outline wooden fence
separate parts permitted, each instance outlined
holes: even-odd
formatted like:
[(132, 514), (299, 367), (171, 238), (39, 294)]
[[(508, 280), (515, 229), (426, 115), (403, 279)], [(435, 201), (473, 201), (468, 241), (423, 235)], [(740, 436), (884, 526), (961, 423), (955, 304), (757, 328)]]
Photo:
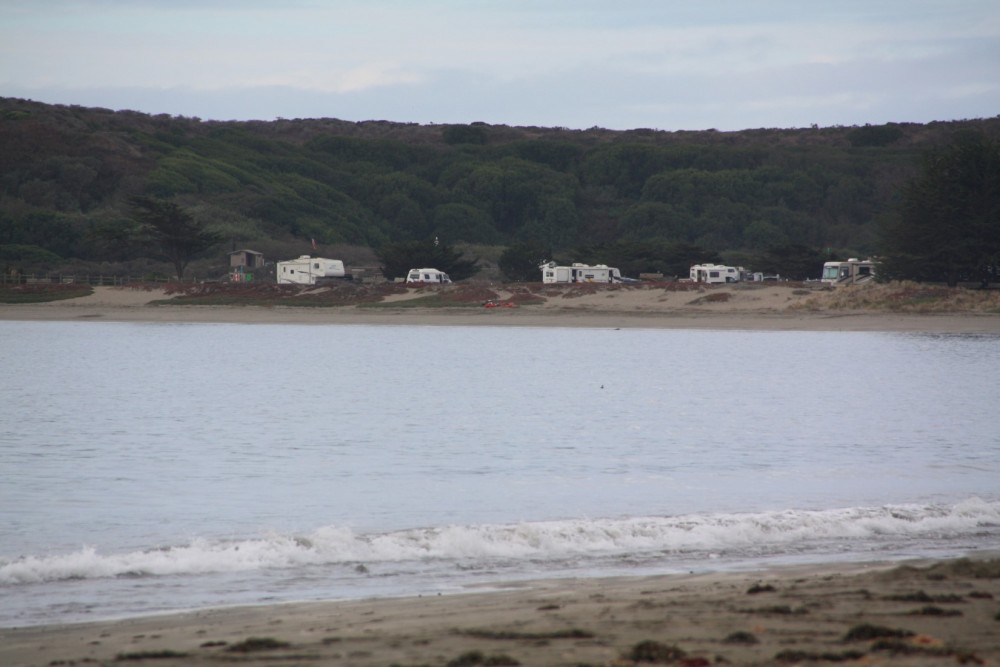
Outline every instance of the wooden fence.
[(37, 284), (82, 284), (94, 286), (123, 286), (131, 284), (165, 283), (194, 283), (205, 282), (205, 278), (193, 277), (187, 277), (181, 281), (171, 278), (144, 276), (89, 274), (63, 274), (20, 274), (16, 275), (0, 274), (0, 285)]

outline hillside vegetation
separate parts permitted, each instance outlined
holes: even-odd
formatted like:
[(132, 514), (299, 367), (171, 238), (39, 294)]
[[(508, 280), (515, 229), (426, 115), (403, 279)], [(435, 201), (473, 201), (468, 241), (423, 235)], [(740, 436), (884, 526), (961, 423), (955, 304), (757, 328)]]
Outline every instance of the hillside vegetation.
[(423, 125), (373, 121), (355, 123), (331, 119), (228, 122), (44, 104), (0, 97), (0, 268), (22, 270), (67, 270), (84, 265), (110, 271), (134, 267), (138, 259), (108, 233), (130, 218), (129, 198), (142, 195), (174, 201), (226, 240), (201, 265), (225, 272), (225, 253), (237, 246), (258, 249), (274, 260), (309, 252), (313, 239), (323, 250), (334, 244), (347, 261), (372, 262), (371, 250), (392, 242), (434, 239), (459, 247), (500, 248), (523, 242), (534, 243), (566, 258), (598, 253), (607, 244), (664, 244), (712, 253), (730, 261), (751, 264), (796, 248), (833, 256), (866, 255), (875, 250), (876, 222), (894, 209), (901, 186), (918, 172), (922, 152), (948, 143), (959, 129), (975, 129), (991, 137), (1000, 137), (1000, 119), (879, 126), (694, 132), (582, 130), (488, 125)]

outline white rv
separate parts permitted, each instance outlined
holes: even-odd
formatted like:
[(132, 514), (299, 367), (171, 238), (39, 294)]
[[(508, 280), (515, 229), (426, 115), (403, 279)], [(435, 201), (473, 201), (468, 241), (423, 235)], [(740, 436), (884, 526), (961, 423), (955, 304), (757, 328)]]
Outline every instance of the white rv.
[(743, 279), (744, 271), (742, 267), (735, 267), (723, 265), (711, 264), (704, 264), (702, 265), (695, 265), (690, 268), (690, 280), (695, 282), (708, 284), (719, 283), (732, 283), (739, 282)]
[(292, 284), (313, 285), (333, 279), (346, 279), (350, 278), (345, 269), (343, 261), (330, 259), (311, 257), (307, 255), (303, 255), (296, 259), (278, 262), (276, 268), (276, 279), (279, 284)]
[(875, 266), (873, 260), (860, 260), (856, 258), (851, 258), (845, 261), (833, 261), (824, 263), (821, 282), (827, 284), (838, 286), (843, 285), (862, 284), (874, 280), (875, 274)]
[(574, 263), (570, 266), (559, 266), (553, 261), (540, 266), (542, 273), (542, 282), (547, 284), (560, 283), (618, 283), (623, 282), (619, 269), (601, 264), (591, 266), (580, 263)]
[(422, 268), (418, 269), (411, 269), (407, 275), (406, 282), (410, 283), (443, 284), (452, 282), (450, 278), (446, 273), (433, 268)]

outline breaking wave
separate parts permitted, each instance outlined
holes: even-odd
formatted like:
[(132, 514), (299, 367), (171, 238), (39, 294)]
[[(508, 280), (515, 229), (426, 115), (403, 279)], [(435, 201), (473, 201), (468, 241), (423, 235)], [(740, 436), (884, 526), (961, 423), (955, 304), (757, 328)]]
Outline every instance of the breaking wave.
[(188, 544), (117, 553), (101, 553), (91, 546), (61, 555), (27, 555), (5, 560), (0, 557), (0, 586), (68, 580), (203, 574), (318, 566), (376, 567), (380, 564), (452, 563), (458, 568), (475, 568), (489, 562), (530, 562), (555, 567), (559, 563), (629, 559), (648, 562), (705, 557), (778, 556), (845, 551), (877, 551), (881, 543), (972, 543), (1000, 547), (1000, 503), (974, 498), (952, 505), (900, 505), (813, 511), (793, 510), (752, 513), (606, 519), (583, 519), (410, 529), (378, 534), (360, 534), (341, 526), (322, 527), (307, 535), (269, 534), (246, 540), (195, 539)]

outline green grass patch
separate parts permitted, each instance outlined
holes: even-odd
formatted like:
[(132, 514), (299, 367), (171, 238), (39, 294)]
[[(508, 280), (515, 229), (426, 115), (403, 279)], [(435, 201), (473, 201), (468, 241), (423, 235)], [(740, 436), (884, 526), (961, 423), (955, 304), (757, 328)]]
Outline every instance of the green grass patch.
[(928, 605), (916, 610), (909, 612), (909, 615), (918, 616), (928, 616), (949, 617), (962, 616), (964, 612), (954, 609), (946, 609), (933, 605)]
[(775, 661), (785, 663), (797, 663), (809, 661), (813, 661), (842, 662), (859, 660), (865, 656), (864, 652), (852, 651), (846, 651), (838, 653), (832, 652), (825, 652), (821, 653), (798, 650), (786, 650), (775, 655)]
[(506, 666), (516, 666), (521, 664), (515, 659), (503, 654), (492, 655), (488, 656), (477, 650), (473, 650), (463, 654), (447, 663), (447, 667), (471, 667), (480, 665), (497, 667)]
[(93, 294), (93, 288), (88, 285), (72, 284), (26, 284), (24, 285), (8, 285), (0, 286), (0, 303), (17, 304), (45, 303), (88, 296)]
[(473, 629), (459, 632), (462, 634), (478, 638), (505, 640), (540, 640), (563, 639), (578, 639), (591, 638), (595, 636), (593, 632), (580, 629), (571, 629), (546, 632), (528, 632), (498, 631), (483, 629)]
[(458, 307), (465, 308), (482, 308), (482, 303), (475, 303), (459, 301), (447, 298), (447, 295), (435, 294), (400, 301), (361, 303), (357, 304), (359, 308), (388, 308), (393, 309)]
[(890, 601), (945, 604), (950, 603), (961, 603), (965, 602), (964, 598), (959, 595), (949, 594), (932, 596), (921, 590), (916, 592), (889, 596), (883, 598)]
[(793, 608), (788, 605), (773, 605), (754, 608), (747, 608), (739, 610), (741, 613), (754, 614), (789, 615), (803, 615), (808, 614), (808, 610), (801, 608)]
[(189, 654), (170, 650), (162, 650), (158, 651), (145, 651), (124, 653), (120, 653), (115, 657), (116, 661), (131, 661), (155, 659), (163, 659), (186, 658)]
[(231, 645), (226, 650), (230, 652), (246, 653), (279, 649), (291, 647), (288, 642), (265, 637), (251, 637), (241, 642)]
[(868, 624), (863, 624), (852, 627), (844, 637), (844, 641), (866, 641), (880, 639), (900, 639), (914, 636), (914, 632), (903, 629), (896, 629)]
[(312, 299), (308, 297), (288, 298), (265, 298), (243, 297), (238, 295), (217, 294), (177, 297), (169, 299), (150, 301), (149, 306), (234, 306), (243, 307), (247, 306), (270, 307), (282, 306), (287, 307), (326, 308), (348, 305), (352, 304), (339, 303), (320, 299)]
[(653, 640), (646, 640), (635, 644), (625, 658), (637, 663), (655, 663), (666, 664), (680, 661), (686, 657), (686, 652), (675, 645), (669, 645)]

